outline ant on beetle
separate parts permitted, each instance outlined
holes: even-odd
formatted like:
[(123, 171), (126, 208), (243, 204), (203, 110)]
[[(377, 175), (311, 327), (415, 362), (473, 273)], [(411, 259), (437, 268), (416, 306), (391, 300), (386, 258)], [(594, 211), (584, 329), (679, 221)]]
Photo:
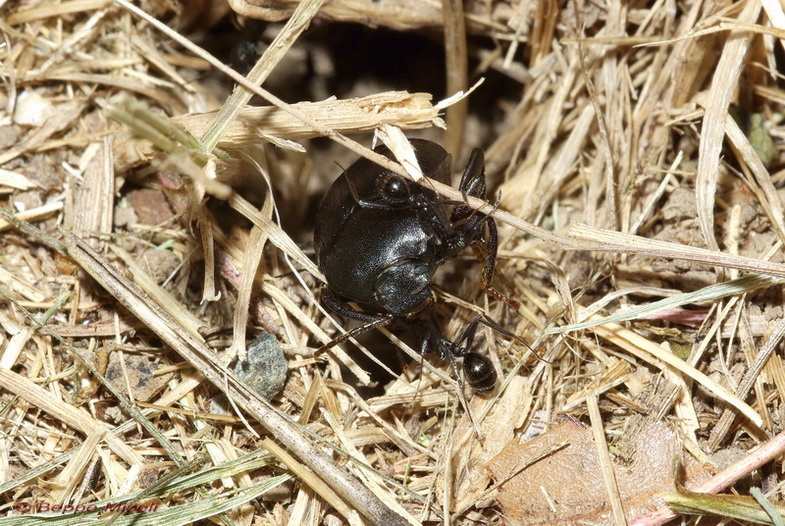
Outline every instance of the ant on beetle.
[[(421, 355), (433, 350), (440, 359), (449, 359), (454, 369), (456, 360), (462, 358), (465, 380), (477, 391), (488, 392), (493, 390), (497, 382), (497, 373), (489, 357), (469, 350), (478, 324), (482, 323), (507, 335), (512, 335), (483, 316), (478, 316), (469, 324), (455, 343), (444, 338), (430, 315), (424, 316), (437, 301), (431, 283), (437, 269), (472, 244), (483, 243), (487, 252), (481, 285), (493, 297), (504, 298), (490, 286), (494, 272), (498, 241), (496, 224), (493, 218), (474, 210), (464, 203), (445, 201), (433, 191), (387, 170), (361, 157), (339, 176), (326, 193), (317, 214), (314, 238), (317, 261), (328, 282), (321, 299), (328, 308), (340, 315), (365, 322), (322, 347), (327, 349), (373, 327), (388, 325), (394, 321), (403, 321), (417, 326), (424, 335), (420, 349)], [(411, 139), (422, 172), (441, 183), (450, 184), (450, 155), (436, 143), (421, 139)], [(475, 148), (471, 153), (458, 188), (463, 194), (484, 199), (486, 191), (483, 150)], [(374, 151), (391, 158), (392, 154), (386, 146), (380, 146)], [(361, 310), (352, 307), (348, 302), (356, 302)]]

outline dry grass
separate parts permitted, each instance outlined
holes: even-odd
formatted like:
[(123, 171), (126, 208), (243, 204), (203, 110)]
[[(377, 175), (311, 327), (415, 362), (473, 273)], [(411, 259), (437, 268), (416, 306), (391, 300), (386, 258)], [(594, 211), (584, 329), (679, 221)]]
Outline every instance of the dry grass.
[[(706, 492), (742, 494), (736, 501), (692, 501), (698, 512), (766, 520), (750, 487), (781, 504), (785, 377), (782, 355), (785, 222), (782, 119), (785, 16), (779, 2), (501, 2), (460, 3), (417, 0), (229, 1), (235, 12), (280, 21), (257, 30), (267, 48), (244, 77), (204, 49), (218, 50), (229, 5), (207, 2), (178, 3), (80, 0), (29, 1), (0, 3), (0, 56), (5, 90), (0, 93), (0, 475), (0, 524), (38, 524), (29, 506), (147, 506), (138, 512), (55, 513), (45, 524), (83, 524), (100, 516), (117, 524), (450, 524), (661, 523), (673, 514), (661, 496), (687, 489)], [(489, 329), (482, 331), (476, 349), (489, 355), (503, 378), (494, 395), (483, 397), (461, 388), (448, 365), (425, 359), (385, 329), (324, 353), (317, 350), (340, 333), (318, 301), (322, 276), (306, 251), (318, 200), (334, 177), (360, 154), (403, 174), (409, 170), (366, 149), (371, 130), (394, 138), (398, 128), (442, 142), (462, 162), (472, 146), (484, 146), (489, 184), (501, 197), (498, 206), (471, 197), (470, 206), (492, 212), (501, 230), (495, 287), (522, 304), (517, 310), (484, 296), (478, 286), (480, 266), (469, 252), (443, 274), (438, 313), (446, 336), (455, 338), (477, 311), (485, 313), (537, 350)], [(394, 82), (336, 77), (352, 56), (331, 56), (330, 33), (346, 29), (336, 22), (362, 22), (376, 43), (397, 42), (378, 26), (413, 31), (447, 43), (445, 56), (421, 55), (426, 75), (446, 77), (447, 95), (489, 78), (461, 101), (439, 104), (440, 94), (409, 90), (406, 70)], [(275, 334), (289, 361), (284, 390), (269, 403), (234, 374), (231, 360), (246, 358), (246, 343), (262, 330)], [(299, 83), (323, 96), (291, 101)], [(448, 199), (464, 199), (454, 188), (431, 182)], [(338, 100), (325, 100), (340, 83), (350, 86)]]

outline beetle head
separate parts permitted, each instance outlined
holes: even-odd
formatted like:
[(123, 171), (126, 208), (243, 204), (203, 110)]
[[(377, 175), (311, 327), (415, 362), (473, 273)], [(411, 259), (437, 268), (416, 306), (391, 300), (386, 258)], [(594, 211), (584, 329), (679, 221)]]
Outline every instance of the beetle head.
[[(426, 208), (442, 200), (435, 192), (409, 180), (378, 165), (367, 159), (361, 158), (346, 170), (343, 175), (352, 197), (360, 206), (374, 208), (397, 209)], [(449, 184), (451, 157), (441, 146), (430, 141), (412, 138), (411, 142), (414, 147), (418, 162), (424, 174), (443, 183)], [(393, 160), (393, 153), (384, 145), (380, 145), (374, 151)]]
[(405, 203), (409, 202), (411, 195), (408, 182), (402, 177), (394, 173), (386, 172), (377, 178), (376, 184), (382, 201), (392, 204)]
[(346, 181), (350, 192), (355, 201), (361, 206), (366, 208), (393, 209), (404, 209), (423, 208), (429, 206), (433, 201), (433, 197), (425, 194), (429, 191), (395, 173), (385, 170), (374, 164), (380, 172), (369, 180), (347, 176)]

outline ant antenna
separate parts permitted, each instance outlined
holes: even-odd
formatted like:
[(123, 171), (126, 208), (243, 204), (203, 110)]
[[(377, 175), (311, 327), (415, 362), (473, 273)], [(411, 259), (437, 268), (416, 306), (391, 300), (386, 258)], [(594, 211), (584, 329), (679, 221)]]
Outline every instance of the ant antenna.
[(509, 337), (524, 345), (541, 361), (551, 365), (554, 363), (544, 358), (524, 340), (512, 332), (503, 328), (499, 325), (490, 317), (483, 313), (477, 316), (472, 322), (474, 324), (481, 323), (499, 333)]

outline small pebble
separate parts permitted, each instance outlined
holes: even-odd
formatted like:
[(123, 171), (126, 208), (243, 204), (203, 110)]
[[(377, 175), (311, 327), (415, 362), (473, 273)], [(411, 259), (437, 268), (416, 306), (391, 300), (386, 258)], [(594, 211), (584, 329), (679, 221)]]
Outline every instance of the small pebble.
[(275, 336), (267, 332), (263, 332), (248, 346), (246, 359), (237, 363), (234, 368), (235, 373), (251, 387), (268, 400), (273, 398), (283, 388), (286, 378), (288, 364), (280, 345)]

